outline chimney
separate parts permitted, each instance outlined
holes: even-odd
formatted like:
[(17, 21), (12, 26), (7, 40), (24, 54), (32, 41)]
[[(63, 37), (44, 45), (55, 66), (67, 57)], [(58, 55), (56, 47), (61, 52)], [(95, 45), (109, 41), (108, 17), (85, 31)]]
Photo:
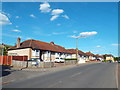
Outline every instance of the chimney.
[(21, 41), (20, 37), (18, 37), (17, 42), (17, 48), (21, 47), (20, 46), (20, 39)]
[(50, 44), (54, 45), (54, 42), (52, 41), (51, 40)]

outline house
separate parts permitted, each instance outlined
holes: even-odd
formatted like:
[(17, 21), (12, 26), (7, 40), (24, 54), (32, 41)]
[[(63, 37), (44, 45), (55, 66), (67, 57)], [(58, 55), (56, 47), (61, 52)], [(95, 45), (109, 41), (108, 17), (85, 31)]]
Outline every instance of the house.
[(96, 54), (95, 56), (97, 60), (98, 58), (100, 61), (104, 60), (104, 59), (103, 55)]
[(61, 46), (54, 44), (54, 42), (52, 42), (48, 43), (36, 40), (31, 39), (29, 40), (24, 41), (21, 43), (20, 44), (21, 39), (19, 37), (17, 40), (17, 45), (15, 46), (10, 49), (9, 49), (8, 53), (9, 55), (24, 56), (28, 56), (28, 59), (33, 58), (38, 58), (42, 60), (47, 60), (45, 61), (50, 60), (55, 60), (56, 57), (61, 57), (65, 58), (65, 56), (67, 53), (65, 48)]
[(79, 53), (80, 60), (85, 61), (87, 61), (89, 56), (85, 53), (80, 50), (78, 50), (78, 55)]
[(76, 53), (77, 53), (76, 49), (67, 49), (67, 51), (71, 52), (71, 58), (76, 58)]
[(112, 60), (114, 63), (114, 56), (110, 54), (106, 54), (104, 55), (106, 58), (106, 60)]
[(89, 52), (84, 53), (88, 56), (88, 60), (92, 60), (96, 59), (95, 55), (89, 51)]
[(66, 49), (65, 58), (70, 59), (72, 58), (72, 54), (74, 54), (68, 49)]
[[(78, 58), (81, 59), (79, 58), (85, 59), (87, 55), (83, 52), (80, 50), (78, 50)], [(77, 49), (66, 49), (70, 52), (71, 52), (72, 55), (71, 58), (76, 58), (77, 51), (75, 50)]]

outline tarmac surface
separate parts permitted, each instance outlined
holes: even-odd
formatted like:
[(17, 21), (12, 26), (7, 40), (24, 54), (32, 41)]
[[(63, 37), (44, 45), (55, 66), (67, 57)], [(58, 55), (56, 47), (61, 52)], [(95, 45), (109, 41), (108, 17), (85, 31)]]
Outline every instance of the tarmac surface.
[[(28, 79), (25, 79), (19, 80), (9, 83), (3, 84), (3, 88), (118, 88), (118, 74), (119, 76), (118, 70), (119, 70), (117, 66), (119, 65), (116, 63), (93, 63), (91, 64), (75, 65), (71, 67), (70, 66), (66, 68), (64, 66), (61, 70), (61, 67), (58, 71), (58, 69), (56, 69), (45, 71), (48, 73), (44, 73), (42, 76), (42, 73), (38, 75), (35, 77), (29, 77), (31, 78), (23, 77)], [(35, 75), (38, 71), (32, 71)], [(29, 76), (30, 73), (25, 76)], [(20, 71), (19, 74), (21, 73)], [(42, 72), (44, 72), (43, 70)]]

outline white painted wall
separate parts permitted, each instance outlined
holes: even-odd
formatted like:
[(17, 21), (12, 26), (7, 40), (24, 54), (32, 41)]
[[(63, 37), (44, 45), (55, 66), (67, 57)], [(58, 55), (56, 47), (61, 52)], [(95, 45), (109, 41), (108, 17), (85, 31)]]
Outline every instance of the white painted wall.
[(10, 50), (8, 51), (8, 55), (12, 55), (21, 56), (28, 56), (28, 59), (32, 58), (31, 57), (30, 53), (32, 49), (30, 48), (24, 48), (26, 49), (22, 49)]

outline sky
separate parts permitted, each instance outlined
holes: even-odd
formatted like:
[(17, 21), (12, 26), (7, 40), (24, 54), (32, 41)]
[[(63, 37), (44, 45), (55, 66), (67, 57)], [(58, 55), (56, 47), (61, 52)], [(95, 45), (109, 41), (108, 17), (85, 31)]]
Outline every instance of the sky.
[[(2, 17), (0, 20), (0, 25), (2, 25), (2, 43), (4, 43), (10, 45), (15, 45), (17, 38), (17, 37), (21, 37), (21, 42), (25, 40), (32, 39), (48, 42), (54, 41), (55, 44), (65, 47), (67, 49), (76, 48), (76, 38), (78, 38), (79, 36), (78, 43), (78, 49), (84, 51), (82, 52), (87, 52), (89, 51), (95, 54), (113, 54), (114, 56), (118, 56), (118, 47), (120, 44), (118, 44), (118, 3), (116, 2), (15, 2), (6, 2), (2, 3), (2, 9), (0, 12), (0, 17)], [(85, 37), (80, 37), (83, 36)]]

